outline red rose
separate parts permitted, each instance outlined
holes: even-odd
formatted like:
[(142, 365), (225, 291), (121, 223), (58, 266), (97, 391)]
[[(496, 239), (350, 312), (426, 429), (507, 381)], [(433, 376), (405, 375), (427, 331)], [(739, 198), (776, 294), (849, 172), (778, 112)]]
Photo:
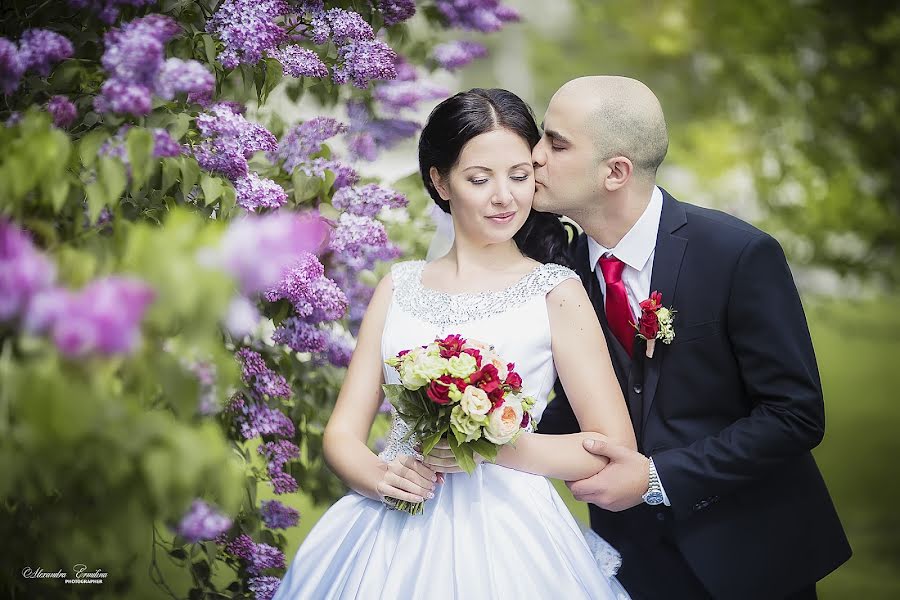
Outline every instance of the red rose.
[(482, 356), (479, 350), (472, 348), (463, 349), (462, 352), (470, 355), (475, 358), (476, 362), (476, 368), (480, 370), (482, 363)]
[(492, 407), (489, 413), (497, 409), (503, 405), (505, 401), (504, 395), (502, 394), (492, 396), (488, 396), (492, 403)]
[(662, 306), (662, 296), (660, 292), (654, 290), (649, 298), (641, 302), (640, 305), (642, 311), (655, 311)]
[(488, 364), (471, 374), (469, 382), (476, 385), (489, 395), (495, 392), (501, 385), (497, 368), (492, 364)]
[(397, 355), (397, 358), (400, 358), (404, 356), (410, 352), (410, 350), (406, 349), (408, 350), (404, 350), (400, 351)]
[(426, 395), (434, 402), (441, 405), (445, 405), (449, 403), (449, 387), (453, 380), (450, 376), (444, 375), (430, 383), (426, 391)]
[(457, 388), (462, 394), (468, 386), (469, 385), (467, 381), (461, 378), (451, 378), (451, 381)]
[(522, 380), (520, 376), (515, 371), (510, 370), (506, 379), (505, 384), (510, 386), (513, 390), (519, 390), (522, 385)]
[(638, 328), (641, 335), (648, 340), (655, 339), (660, 327), (658, 318), (655, 312), (647, 311), (643, 311)]
[(466, 343), (466, 339), (456, 334), (450, 334), (442, 340), (436, 340), (441, 350), (441, 357), (447, 359), (452, 357), (459, 356), (462, 350), (462, 346)]

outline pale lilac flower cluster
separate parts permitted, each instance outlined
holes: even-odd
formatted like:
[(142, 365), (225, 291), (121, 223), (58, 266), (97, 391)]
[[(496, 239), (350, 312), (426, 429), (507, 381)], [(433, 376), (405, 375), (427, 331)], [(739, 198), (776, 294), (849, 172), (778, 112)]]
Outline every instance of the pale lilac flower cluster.
[(352, 214), (363, 216), (374, 217), (384, 208), (399, 208), (407, 206), (408, 201), (404, 195), (390, 189), (382, 187), (376, 184), (368, 184), (361, 187), (346, 187), (337, 191), (332, 198), (332, 203), (334, 207)]
[(354, 158), (372, 161), (376, 159), (380, 149), (390, 149), (402, 140), (414, 136), (422, 125), (414, 121), (396, 118), (384, 119), (374, 118), (362, 103), (352, 101), (347, 103), (348, 115), (350, 119), (350, 127), (347, 135), (349, 151)]
[(232, 526), (232, 520), (227, 516), (217, 511), (204, 501), (196, 498), (175, 529), (177, 533), (191, 543), (213, 539), (225, 533)]
[(333, 118), (327, 117), (315, 117), (291, 128), (284, 135), (273, 157), (283, 161), (284, 171), (291, 172), (298, 166), (310, 162), (312, 155), (320, 151), (323, 143), (334, 136), (347, 131), (347, 126)]
[(47, 110), (51, 115), (55, 126), (61, 128), (66, 128), (74, 122), (77, 117), (77, 108), (66, 96), (56, 95), (50, 98), (47, 105)]
[(308, 254), (289, 270), (276, 287), (266, 293), (265, 298), (271, 302), (283, 299), (291, 302), (297, 316), (312, 324), (340, 319), (345, 313), (347, 308), (347, 299), (338, 286), (324, 275), (324, 268), (314, 255)]
[(98, 15), (101, 20), (108, 24), (112, 24), (118, 18), (120, 9), (123, 6), (143, 7), (152, 4), (157, 0), (68, 0), (69, 5), (76, 9), (86, 8)]
[(499, 0), (436, 0), (436, 7), (446, 19), (450, 27), (478, 31), (488, 33), (500, 30), (505, 23), (518, 21), (520, 17), (517, 11), (509, 7), (500, 4)]
[(282, 186), (273, 180), (260, 177), (256, 172), (249, 172), (246, 176), (239, 179), (235, 182), (236, 200), (237, 204), (249, 212), (255, 212), (260, 209), (269, 208), (276, 209), (287, 203), (287, 194)]
[(255, 600), (271, 600), (277, 591), (281, 583), (281, 578), (270, 576), (261, 576), (259, 577), (252, 577), (248, 579), (248, 589), (255, 594)]
[(256, 543), (247, 534), (242, 534), (226, 544), (225, 551), (230, 554), (245, 561), (247, 571), (252, 575), (259, 575), (263, 570), (285, 568), (285, 558), (283, 553), (275, 547), (262, 543)]
[(437, 45), (432, 52), (432, 57), (438, 65), (448, 70), (455, 70), (465, 66), (477, 59), (486, 57), (488, 53), (487, 49), (484, 45), (477, 42), (465, 40), (458, 40)]
[(359, 280), (357, 272), (351, 269), (346, 265), (337, 265), (329, 271), (331, 277), (345, 293), (349, 304), (349, 318), (351, 329), (354, 333), (358, 328), (375, 289)]
[(265, 396), (283, 398), (291, 398), (292, 391), (286, 379), (269, 368), (260, 354), (247, 348), (243, 348), (237, 352), (237, 356), (242, 365), (242, 379), (250, 388), (257, 398), (261, 398)]
[(319, 250), (327, 234), (327, 226), (316, 213), (297, 214), (283, 210), (262, 216), (250, 215), (232, 222), (223, 237), (218, 254), (209, 257), (211, 265), (223, 268), (236, 278), (244, 295), (250, 296), (267, 291), (277, 285), (293, 265), (305, 254)]
[(310, 49), (295, 45), (289, 45), (282, 48), (268, 51), (269, 56), (279, 61), (282, 65), (284, 75), (297, 78), (304, 77), (324, 78), (328, 76), (328, 68), (318, 55)]
[(199, 394), (198, 411), (200, 415), (209, 416), (219, 413), (220, 407), (218, 399), (215, 364), (204, 361), (196, 361), (198, 362), (188, 363), (187, 367), (196, 377), (200, 386)]
[(68, 39), (60, 34), (44, 29), (28, 29), (21, 36), (18, 45), (5, 37), (0, 37), (0, 92), (8, 95), (14, 92), (18, 87), (22, 76), (26, 71), (31, 70), (44, 77), (48, 76), (53, 65), (72, 56), (74, 52), (74, 47)]
[(311, 177), (315, 177), (321, 179), (325, 179), (327, 170), (335, 173), (335, 179), (332, 185), (335, 190), (357, 183), (360, 177), (354, 168), (336, 160), (319, 157), (299, 164), (295, 167)]
[(332, 233), (328, 246), (328, 250), (338, 255), (354, 257), (362, 256), (369, 252), (384, 248), (388, 242), (387, 234), (382, 223), (370, 217), (346, 213), (340, 215), (336, 229)]
[(447, 89), (423, 80), (411, 80), (409, 81), (391, 81), (379, 84), (373, 92), (373, 98), (380, 103), (381, 108), (390, 115), (405, 109), (415, 110), (420, 102), (435, 100), (446, 98), (450, 93)]
[(378, 8), (382, 13), (384, 21), (386, 26), (392, 26), (410, 19), (416, 12), (415, 0), (378, 0)]
[(332, 335), (327, 339), (324, 354), (329, 363), (335, 366), (345, 368), (349, 366), (353, 351), (356, 343), (348, 336), (336, 333), (332, 333)]
[(178, 92), (208, 98), (216, 84), (213, 75), (197, 61), (174, 58), (165, 59), (165, 44), (181, 31), (180, 26), (170, 17), (158, 14), (152, 14), (134, 20), (107, 32), (104, 38), (105, 48), (101, 63), (109, 75), (94, 103), (97, 111), (130, 114), (139, 116), (148, 114), (152, 107), (153, 94), (170, 101)]
[(397, 55), (387, 44), (380, 40), (354, 41), (339, 47), (338, 52), (339, 64), (334, 67), (332, 78), (336, 84), (352, 83), (355, 87), (366, 89), (372, 80), (390, 80), (396, 78), (396, 70), (394, 63)]
[(335, 45), (341, 46), (354, 42), (374, 40), (375, 36), (372, 27), (358, 13), (338, 8), (333, 8), (326, 11), (314, 13), (311, 23), (311, 28), (308, 35), (316, 45), (326, 44), (330, 36)]
[(300, 519), (300, 513), (295, 509), (287, 506), (276, 500), (266, 500), (261, 503), (260, 511), (264, 524), (271, 529), (287, 529), (296, 526)]
[(276, 20), (293, 11), (285, 0), (225, 0), (217, 9), (207, 23), (207, 32), (214, 34), (222, 41), (225, 47), (218, 57), (223, 66), (230, 69), (235, 68), (240, 64), (255, 65), (269, 52), (275, 50), (286, 38), (286, 33)]
[[(130, 176), (131, 167), (127, 149), (127, 134), (132, 126), (122, 125), (115, 135), (102, 144), (97, 154), (117, 158), (124, 164)], [(182, 152), (182, 147), (165, 128), (155, 128), (151, 130), (153, 137), (153, 146), (152, 157), (157, 158), (172, 157), (179, 156)]]
[(296, 480), (289, 474), (283, 471), (285, 464), (300, 457), (300, 448), (288, 440), (278, 440), (273, 442), (267, 442), (258, 446), (258, 451), (267, 461), (267, 471), (276, 494), (290, 493), (298, 489)]
[(246, 440), (265, 435), (289, 437), (293, 437), (295, 433), (295, 427), (292, 421), (281, 411), (271, 408), (261, 400), (257, 402), (249, 402), (239, 394), (231, 399), (226, 408), (226, 412), (232, 415), (242, 437)]
[(37, 295), (52, 289), (56, 276), (56, 266), (35, 247), (30, 237), (23, 231), (5, 219), (0, 218), (0, 322), (15, 320), (23, 317), (30, 309)]

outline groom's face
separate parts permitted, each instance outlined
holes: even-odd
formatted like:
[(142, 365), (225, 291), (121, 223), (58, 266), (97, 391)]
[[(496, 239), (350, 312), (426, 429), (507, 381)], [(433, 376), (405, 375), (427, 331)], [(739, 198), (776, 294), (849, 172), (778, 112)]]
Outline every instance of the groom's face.
[(542, 124), (543, 136), (532, 152), (535, 174), (536, 190), (533, 203), (536, 210), (573, 216), (590, 204), (597, 194), (597, 161), (592, 142), (584, 129), (582, 116), (583, 108), (575, 99), (559, 93), (550, 102)]

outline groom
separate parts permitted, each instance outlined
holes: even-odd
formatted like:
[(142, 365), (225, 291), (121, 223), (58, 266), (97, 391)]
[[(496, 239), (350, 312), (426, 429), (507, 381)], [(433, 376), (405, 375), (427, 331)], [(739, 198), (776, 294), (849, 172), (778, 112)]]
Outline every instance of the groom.
[[(569, 216), (585, 231), (573, 244), (573, 259), (605, 331), (609, 351), (632, 418), (640, 452), (601, 441), (585, 443), (586, 450), (609, 457), (610, 464), (593, 477), (568, 484), (576, 498), (590, 503), (591, 526), (621, 552), (624, 562), (618, 577), (635, 599), (815, 599), (815, 583), (848, 559), (851, 551), (820, 472), (810, 452), (824, 435), (824, 405), (816, 362), (802, 306), (781, 246), (770, 236), (730, 215), (681, 202), (655, 185), (656, 171), (667, 153), (668, 139), (663, 113), (655, 95), (639, 81), (620, 77), (584, 77), (565, 84), (552, 98), (543, 122), (544, 134), (533, 153), (537, 186), (534, 208)], [(657, 341), (651, 354), (632, 326), (641, 316), (640, 302), (659, 291), (664, 306), (676, 310), (672, 345)], [(542, 433), (578, 432), (578, 425), (560, 384), (539, 426)]]

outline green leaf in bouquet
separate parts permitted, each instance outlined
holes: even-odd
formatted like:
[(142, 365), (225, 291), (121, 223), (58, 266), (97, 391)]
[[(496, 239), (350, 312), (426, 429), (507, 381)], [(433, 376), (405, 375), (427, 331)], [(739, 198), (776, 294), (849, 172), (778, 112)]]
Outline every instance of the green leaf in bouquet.
[(468, 474), (474, 472), (476, 466), (474, 459), (473, 451), (470, 444), (460, 444), (454, 436), (449, 436), (448, 441), (452, 452), (459, 466)]
[(435, 432), (428, 436), (422, 438), (421, 443), (422, 445), (421, 452), (424, 456), (431, 452), (436, 445), (447, 432), (447, 428), (445, 427), (440, 430)]
[(479, 439), (468, 443), (472, 450), (491, 462), (495, 462), (499, 451), (499, 446), (490, 442), (484, 438)]
[(394, 400), (398, 398), (402, 393), (405, 389), (402, 385), (398, 384), (383, 384), (382, 387), (384, 393), (387, 400), (393, 404)]

